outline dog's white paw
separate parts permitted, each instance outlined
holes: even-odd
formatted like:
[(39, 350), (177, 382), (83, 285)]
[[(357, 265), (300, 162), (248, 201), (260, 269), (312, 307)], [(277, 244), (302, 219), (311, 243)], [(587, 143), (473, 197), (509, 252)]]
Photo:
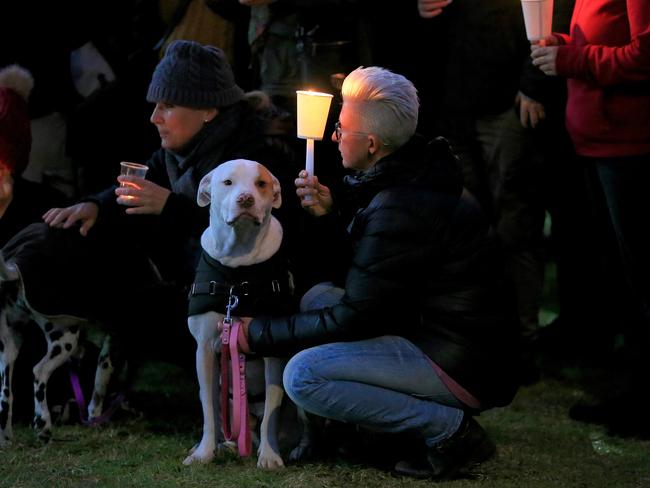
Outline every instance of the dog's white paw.
[(196, 463), (208, 463), (212, 461), (215, 457), (215, 453), (214, 449), (208, 452), (204, 452), (197, 448), (188, 456), (187, 456), (183, 462), (184, 465), (190, 465)]
[(188, 454), (190, 455), (194, 453), (197, 449), (199, 447), (199, 443), (198, 443), (193, 446), (193, 447), (188, 450)]
[(237, 444), (230, 441), (224, 441), (226, 442), (221, 442), (215, 447), (214, 447), (200, 443), (196, 444), (189, 450), (188, 455), (183, 462), (184, 465), (188, 465), (196, 463), (208, 463), (217, 458), (222, 458), (229, 455), (237, 454)]
[(270, 450), (266, 453), (260, 453), (258, 457), (257, 467), (261, 469), (272, 470), (283, 468), (285, 467), (284, 463), (281, 457), (276, 453)]

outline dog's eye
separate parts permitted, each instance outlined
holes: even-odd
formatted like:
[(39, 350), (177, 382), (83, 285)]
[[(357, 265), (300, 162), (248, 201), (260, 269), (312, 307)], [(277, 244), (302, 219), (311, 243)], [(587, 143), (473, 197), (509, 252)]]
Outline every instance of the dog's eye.
[(261, 180), (257, 182), (257, 186), (260, 188), (265, 188), (263, 187), (267, 186), (267, 182), (263, 180)]
[(223, 184), (227, 186), (233, 185), (232, 184), (232, 180), (228, 179), (227, 179), (223, 181)]

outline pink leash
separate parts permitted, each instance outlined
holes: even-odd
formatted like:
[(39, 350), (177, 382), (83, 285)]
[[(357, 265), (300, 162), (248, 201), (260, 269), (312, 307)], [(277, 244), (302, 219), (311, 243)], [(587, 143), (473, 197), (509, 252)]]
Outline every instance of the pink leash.
[[(251, 456), (252, 444), (250, 429), (248, 427), (248, 403), (247, 398), (245, 354), (238, 352), (238, 334), (242, 322), (230, 320), (229, 312), (222, 322), (221, 347), (221, 388), (220, 392), (221, 412), (221, 417), (225, 440), (237, 440), (239, 454), (243, 457)], [(233, 401), (232, 426), (230, 422), (229, 407), (229, 369), (232, 377), (232, 391)], [(227, 368), (230, 361), (232, 368)]]

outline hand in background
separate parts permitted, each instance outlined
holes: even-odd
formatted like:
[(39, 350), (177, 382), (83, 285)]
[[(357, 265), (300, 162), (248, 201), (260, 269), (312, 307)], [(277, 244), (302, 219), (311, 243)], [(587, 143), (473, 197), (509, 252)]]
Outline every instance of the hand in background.
[(99, 209), (98, 205), (92, 202), (83, 202), (64, 208), (53, 208), (47, 211), (43, 216), (44, 221), (51, 227), (67, 229), (78, 223), (82, 224), (79, 230), (81, 235), (86, 236), (88, 232), (96, 222), (99, 213)]
[(519, 107), (520, 122), (524, 128), (536, 128), (540, 121), (546, 118), (544, 106), (540, 103), (520, 92), (518, 92), (515, 102)]
[(453, 0), (418, 0), (418, 9), (419, 15), (423, 18), (432, 18), (437, 16), (442, 13), (444, 8), (450, 4)]

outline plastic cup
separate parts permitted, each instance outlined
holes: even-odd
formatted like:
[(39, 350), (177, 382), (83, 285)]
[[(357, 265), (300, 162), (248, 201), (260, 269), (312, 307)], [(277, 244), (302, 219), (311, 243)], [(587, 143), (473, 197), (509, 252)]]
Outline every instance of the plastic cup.
[[(145, 178), (148, 168), (147, 166), (142, 164), (129, 162), (121, 162), (121, 175), (126, 176), (135, 176)], [(127, 182), (121, 182), (120, 185), (122, 188), (128, 186), (134, 188), (140, 189), (140, 187), (133, 183)], [(123, 198), (130, 200), (136, 197), (124, 195)]]
[[(142, 164), (129, 162), (121, 162), (121, 175), (126, 176), (135, 176), (145, 178), (148, 168), (147, 166)], [(131, 184), (122, 182), (120, 186), (134, 186)]]
[(552, 30), (553, 4), (553, 0), (521, 0), (523, 14), (528, 41), (537, 41), (551, 34)]

